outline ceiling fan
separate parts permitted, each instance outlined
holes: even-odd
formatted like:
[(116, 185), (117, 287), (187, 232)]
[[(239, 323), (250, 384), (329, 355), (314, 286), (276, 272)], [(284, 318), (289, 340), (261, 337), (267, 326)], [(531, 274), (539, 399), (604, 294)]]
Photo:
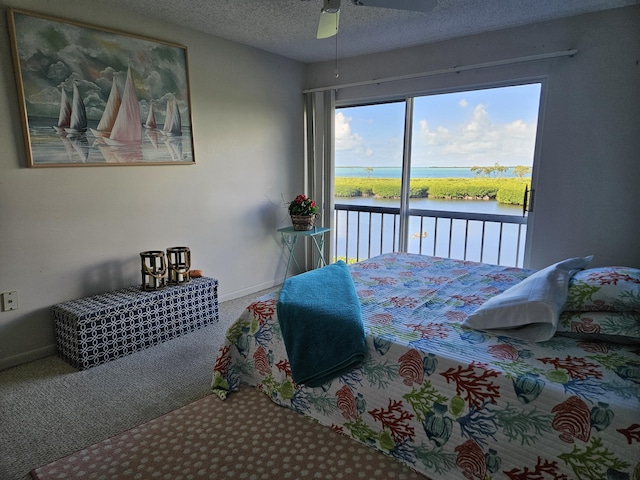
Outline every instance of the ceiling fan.
[[(438, 0), (350, 0), (353, 4), (358, 6), (373, 7), (424, 12), (430, 12), (436, 5)], [(338, 31), (341, 0), (323, 0), (323, 5), (318, 26), (317, 37), (319, 39), (327, 38), (336, 35)]]

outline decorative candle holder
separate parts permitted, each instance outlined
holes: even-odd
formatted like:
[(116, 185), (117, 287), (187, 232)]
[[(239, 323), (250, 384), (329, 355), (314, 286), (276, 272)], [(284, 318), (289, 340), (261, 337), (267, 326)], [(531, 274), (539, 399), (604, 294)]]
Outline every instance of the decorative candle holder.
[(168, 268), (168, 283), (174, 285), (188, 283), (190, 279), (189, 271), (191, 263), (190, 249), (187, 247), (174, 247), (172, 248), (167, 248)]
[(167, 266), (164, 251), (146, 251), (140, 253), (141, 260), (142, 284), (142, 289), (149, 291), (156, 290), (166, 287), (165, 276), (167, 272)]

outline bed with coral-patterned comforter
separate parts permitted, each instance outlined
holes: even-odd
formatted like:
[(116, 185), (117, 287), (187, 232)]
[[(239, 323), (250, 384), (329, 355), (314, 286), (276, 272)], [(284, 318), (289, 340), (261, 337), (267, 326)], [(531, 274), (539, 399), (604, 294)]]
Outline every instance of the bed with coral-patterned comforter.
[[(361, 365), (318, 388), (295, 384), (277, 316), (278, 291), (264, 296), (252, 303), (230, 328), (214, 365), (213, 390), (223, 398), (242, 383), (257, 387), (278, 404), (310, 416), (325, 425), (397, 459), (431, 479), (519, 479), (523, 480), (640, 478), (640, 350), (636, 286), (621, 304), (598, 299), (597, 287), (581, 285), (570, 300), (577, 310), (563, 313), (558, 333), (547, 341), (531, 344), (510, 336), (462, 327), (461, 323), (485, 301), (533, 274), (528, 270), (411, 254), (386, 254), (348, 266), (360, 302), (366, 335), (367, 356)], [(635, 331), (627, 338), (623, 331), (611, 336), (618, 343), (608, 342), (607, 329), (617, 322), (603, 318), (595, 329), (589, 311), (619, 320)]]

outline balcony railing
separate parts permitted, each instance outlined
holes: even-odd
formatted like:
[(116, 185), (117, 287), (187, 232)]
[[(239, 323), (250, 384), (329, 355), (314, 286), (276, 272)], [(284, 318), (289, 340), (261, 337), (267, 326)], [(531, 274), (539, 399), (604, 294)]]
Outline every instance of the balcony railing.
[[(409, 231), (408, 252), (510, 266), (523, 267), (523, 262), (527, 218), (516, 215), (506, 215), (415, 209), (409, 209)], [(335, 204), (335, 218), (333, 228), (335, 245), (333, 250), (334, 260), (342, 259), (348, 262), (358, 261), (392, 251), (400, 251), (400, 208), (345, 204)]]

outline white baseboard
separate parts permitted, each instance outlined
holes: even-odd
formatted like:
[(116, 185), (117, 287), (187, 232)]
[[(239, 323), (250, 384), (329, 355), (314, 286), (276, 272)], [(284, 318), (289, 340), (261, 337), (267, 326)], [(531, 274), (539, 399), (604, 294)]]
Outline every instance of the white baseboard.
[(10, 368), (26, 363), (50, 356), (55, 355), (57, 351), (55, 343), (43, 347), (6, 358), (0, 359), (0, 370), (4, 370)]
[[(0, 359), (0, 370), (4, 370), (10, 368), (56, 354), (57, 350), (55, 344), (51, 344), (40, 348), (9, 357)], [(219, 297), (219, 302), (231, 300), (255, 293), (282, 284), (283, 280), (279, 281), (276, 280), (254, 285), (250, 287), (223, 295)]]
[(266, 282), (248, 287), (244, 289), (239, 290), (223, 295), (219, 296), (219, 302), (223, 302), (228, 300), (232, 300), (246, 295), (250, 295), (259, 291), (271, 288), (275, 286), (283, 284), (284, 279), (279, 281), (277, 280)]

